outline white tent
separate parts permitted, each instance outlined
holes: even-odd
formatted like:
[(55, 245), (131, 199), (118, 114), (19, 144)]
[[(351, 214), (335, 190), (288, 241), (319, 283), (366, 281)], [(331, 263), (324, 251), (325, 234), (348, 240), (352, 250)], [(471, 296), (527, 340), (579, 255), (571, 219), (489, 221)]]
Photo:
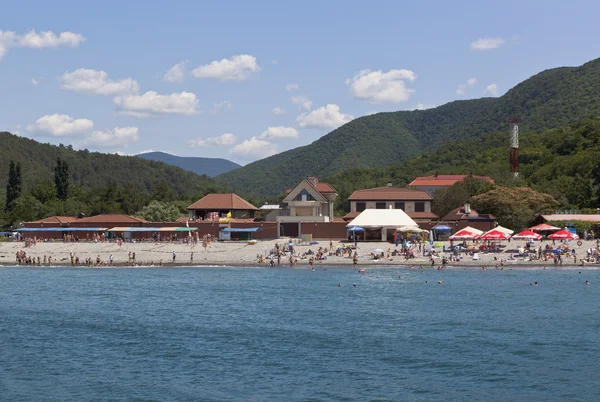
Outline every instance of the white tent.
[(418, 224), (413, 220), (401, 209), (366, 209), (350, 222), (348, 223), (347, 227), (358, 226), (364, 228), (372, 228), (391, 227), (396, 228), (406, 226), (414, 226), (418, 227)]
[(367, 209), (362, 212), (354, 219), (348, 223), (347, 227), (351, 227), (356, 226), (367, 229), (381, 229), (381, 240), (385, 241), (388, 233), (392, 233), (396, 231), (396, 228), (408, 226), (418, 227), (418, 224), (414, 221), (401, 209)]

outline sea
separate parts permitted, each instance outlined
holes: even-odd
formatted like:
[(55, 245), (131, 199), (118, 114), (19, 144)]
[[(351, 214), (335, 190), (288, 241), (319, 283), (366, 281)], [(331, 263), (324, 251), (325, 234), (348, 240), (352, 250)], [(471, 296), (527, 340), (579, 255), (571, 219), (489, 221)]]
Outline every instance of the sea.
[(199, 267), (195, 268), (0, 268), (0, 400), (9, 401), (591, 401), (600, 400), (600, 270), (515, 268), (502, 270), (448, 269), (444, 271), (397, 268), (368, 268), (364, 275), (349, 267), (316, 267), (314, 271), (304, 268)]

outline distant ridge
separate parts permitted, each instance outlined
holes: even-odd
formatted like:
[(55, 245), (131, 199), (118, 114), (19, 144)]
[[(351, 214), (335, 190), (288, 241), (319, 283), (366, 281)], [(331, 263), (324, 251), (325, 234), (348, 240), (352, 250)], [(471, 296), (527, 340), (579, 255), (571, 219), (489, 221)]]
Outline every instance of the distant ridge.
[(561, 127), (600, 115), (600, 58), (578, 67), (562, 67), (544, 71), (520, 83), (501, 97), (454, 101), (432, 109), (381, 113), (358, 118), (340, 127), (311, 144), (280, 153), (218, 176), (216, 180), (227, 184), (244, 193), (261, 196), (275, 196), (294, 185), (301, 179), (311, 175), (327, 177), (351, 168), (373, 168), (404, 161), (454, 141), (480, 137), (487, 133), (508, 132), (508, 119), (513, 116), (520, 116), (522, 120), (521, 129), (523, 133)]
[(189, 157), (181, 157), (162, 152), (149, 152), (136, 155), (136, 156), (144, 159), (166, 163), (200, 175), (204, 174), (210, 177), (214, 177), (220, 174), (222, 174), (241, 167), (241, 165), (225, 159), (219, 158)]

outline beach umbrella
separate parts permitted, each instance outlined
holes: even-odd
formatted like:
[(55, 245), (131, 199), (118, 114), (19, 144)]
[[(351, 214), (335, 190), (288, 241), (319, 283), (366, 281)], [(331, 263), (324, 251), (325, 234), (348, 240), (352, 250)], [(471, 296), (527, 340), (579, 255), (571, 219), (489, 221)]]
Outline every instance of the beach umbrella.
[(403, 232), (422, 233), (428, 233), (428, 231), (420, 228), (417, 226), (401, 226), (403, 227), (396, 228), (396, 232)]
[(483, 234), (479, 237), (479, 239), (484, 240), (506, 240), (510, 238), (511, 236), (503, 231), (496, 228), (489, 231)]
[(542, 235), (536, 233), (529, 230), (524, 230), (526, 231), (521, 232), (516, 235), (513, 236), (512, 239), (517, 240), (538, 240), (542, 238)]
[(448, 238), (451, 240), (473, 240), (479, 237), (479, 235), (483, 234), (483, 231), (470, 227), (465, 227), (457, 232), (453, 235)]
[(384, 253), (384, 250), (382, 249), (375, 249), (371, 252), (374, 254), (379, 254)]
[(364, 231), (364, 229), (360, 227), (356, 226), (354, 226), (347, 229), (347, 230), (351, 232), (355, 232)]
[(579, 238), (576, 234), (574, 234), (567, 230), (561, 230), (559, 231), (554, 233), (548, 236), (548, 239), (557, 240), (575, 240)]
[(533, 227), (529, 228), (529, 230), (534, 232), (553, 231), (557, 231), (561, 230), (560, 228), (549, 225), (544, 223), (545, 224), (540, 224)]
[(511, 236), (514, 232), (515, 231), (501, 226), (498, 226), (494, 228), (494, 230), (498, 230)]

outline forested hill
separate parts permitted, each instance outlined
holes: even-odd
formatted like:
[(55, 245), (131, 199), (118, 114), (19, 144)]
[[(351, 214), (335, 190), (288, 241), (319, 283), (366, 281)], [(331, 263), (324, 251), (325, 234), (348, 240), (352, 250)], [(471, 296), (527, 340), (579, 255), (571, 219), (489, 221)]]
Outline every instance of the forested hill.
[(45, 180), (54, 181), (54, 170), (58, 156), (69, 163), (70, 182), (87, 189), (102, 188), (110, 184), (120, 187), (132, 186), (145, 193), (150, 192), (158, 184), (167, 184), (178, 196), (188, 196), (216, 191), (226, 187), (205, 176), (201, 176), (161, 162), (150, 161), (130, 156), (122, 156), (92, 152), (86, 150), (76, 151), (69, 146), (56, 146), (42, 143), (5, 132), (0, 132), (0, 185), (3, 189), (6, 185), (6, 178), (11, 160), (21, 163), (23, 179), (26, 190)]
[(302, 178), (311, 175), (323, 177), (352, 168), (370, 168), (399, 162), (435, 149), (451, 141), (479, 137), (485, 133), (500, 132), (503, 139), (508, 140), (508, 120), (514, 115), (522, 118), (521, 132), (539, 132), (547, 129), (565, 126), (600, 114), (600, 58), (578, 67), (564, 67), (544, 71), (524, 81), (499, 98), (486, 98), (452, 102), (432, 109), (383, 113), (358, 118), (324, 136), (311, 144), (272, 156), (218, 176), (217, 180), (228, 184), (241, 191), (258, 195), (274, 196), (298, 182)]
[(383, 167), (368, 169), (351, 169), (322, 179), (332, 185), (339, 193), (337, 209), (339, 214), (348, 210), (347, 198), (354, 190), (380, 186), (390, 182), (397, 186), (406, 186), (418, 175), (428, 175), (437, 172), (441, 174), (464, 174), (485, 175), (494, 178), (497, 184), (505, 186), (529, 186), (538, 191), (550, 194), (559, 202), (562, 208), (571, 209), (596, 208), (600, 206), (600, 118), (595, 118), (569, 126), (536, 133), (529, 132), (520, 136), (520, 173), (518, 181), (513, 179), (508, 160), (509, 153), (506, 144), (506, 133), (486, 133), (475, 139), (455, 141), (441, 146), (438, 150), (398, 163)]
[(231, 161), (225, 159), (219, 158), (189, 157), (181, 157), (162, 152), (150, 152), (136, 155), (136, 156), (144, 159), (163, 162), (173, 166), (177, 166), (183, 169), (200, 175), (204, 174), (209, 177), (213, 177), (240, 167), (240, 165)]

